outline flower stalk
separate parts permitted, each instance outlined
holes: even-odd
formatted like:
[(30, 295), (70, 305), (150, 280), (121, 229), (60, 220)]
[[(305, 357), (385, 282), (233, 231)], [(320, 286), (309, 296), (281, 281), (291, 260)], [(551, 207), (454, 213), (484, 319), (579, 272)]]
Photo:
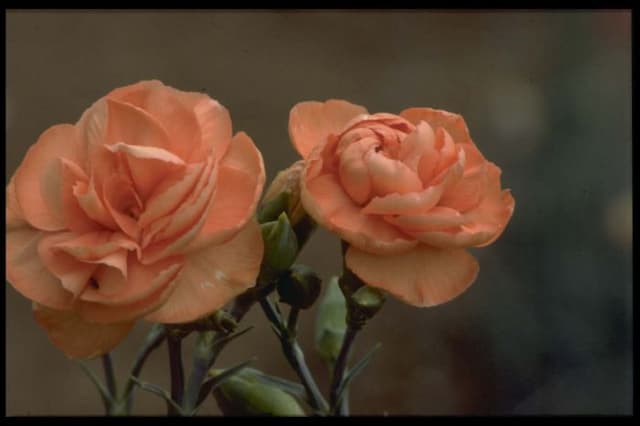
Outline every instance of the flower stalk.
[[(182, 361), (182, 336), (170, 335), (168, 336), (167, 343), (169, 356), (171, 383), (171, 398), (176, 404), (181, 405), (182, 403), (184, 392), (184, 373)], [(180, 414), (176, 408), (169, 403), (167, 406), (167, 414), (170, 416), (176, 416)]]

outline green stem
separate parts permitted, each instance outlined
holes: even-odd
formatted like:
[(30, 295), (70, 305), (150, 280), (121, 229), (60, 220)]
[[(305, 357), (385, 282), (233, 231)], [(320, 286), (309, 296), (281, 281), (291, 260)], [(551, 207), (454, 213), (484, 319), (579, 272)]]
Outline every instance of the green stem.
[[(213, 366), (218, 357), (222, 351), (231, 340), (222, 340), (227, 335), (222, 332), (216, 332), (213, 338), (213, 344), (207, 356), (201, 356), (199, 360), (194, 359), (194, 367), (189, 382), (185, 402), (185, 406), (189, 410), (195, 410), (202, 402), (211, 389), (211, 386), (203, 386), (207, 373)], [(235, 300), (230, 312), (230, 315), (238, 324), (255, 303), (255, 297), (252, 290), (239, 295)]]
[[(303, 352), (296, 340), (295, 335), (291, 335), (279, 315), (266, 297), (260, 300), (260, 304), (266, 316), (279, 332), (279, 337), (283, 352), (289, 363), (300, 379), (306, 391), (311, 407), (317, 412), (325, 412), (328, 408), (327, 404), (322, 395), (306, 363)], [(296, 320), (294, 315), (294, 327)]]
[(336, 360), (333, 370), (333, 377), (331, 385), (330, 398), (331, 409), (332, 413), (347, 416), (348, 414), (348, 395), (345, 393), (341, 401), (337, 401), (338, 393), (343, 380), (352, 346), (359, 328), (348, 326), (344, 337), (340, 352)]
[[(184, 374), (182, 361), (181, 338), (174, 336), (169, 336), (167, 340), (169, 356), (171, 381), (171, 399), (179, 405), (181, 406), (184, 392)], [(168, 404), (168, 415), (173, 416), (180, 415), (174, 407)]]
[(130, 413), (133, 405), (133, 400), (135, 381), (139, 376), (146, 361), (152, 351), (159, 347), (166, 337), (166, 330), (163, 324), (154, 324), (146, 338), (144, 345), (138, 353), (135, 360), (125, 387), (123, 394), (123, 398), (126, 398), (126, 413)]
[(200, 394), (201, 387), (209, 369), (208, 366), (211, 358), (215, 356), (214, 350), (216, 349), (212, 346), (215, 336), (211, 330), (206, 332), (199, 332), (193, 357), (193, 364), (190, 376), (187, 385), (186, 391), (184, 398), (183, 408), (186, 413), (193, 413), (197, 407)]
[(300, 309), (292, 307), (289, 313), (289, 316), (287, 322), (287, 331), (289, 335), (290, 336), (295, 337), (297, 333), (297, 322), (300, 310)]
[(102, 363), (104, 371), (105, 377), (105, 382), (109, 393), (112, 398), (115, 398), (117, 393), (115, 377), (113, 369), (112, 361), (109, 353), (105, 353), (107, 354), (102, 355)]

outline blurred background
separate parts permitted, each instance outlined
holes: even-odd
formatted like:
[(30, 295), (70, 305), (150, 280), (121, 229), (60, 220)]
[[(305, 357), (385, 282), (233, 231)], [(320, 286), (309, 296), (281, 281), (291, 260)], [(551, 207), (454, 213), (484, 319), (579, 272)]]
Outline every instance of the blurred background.
[[(411, 106), (430, 106), (463, 114), (481, 152), (503, 169), (502, 186), (512, 189), (516, 202), (515, 215), (502, 237), (489, 248), (474, 251), (482, 266), (476, 283), (455, 301), (430, 309), (417, 309), (391, 299), (356, 339), (354, 361), (380, 341), (383, 348), (351, 388), (352, 413), (376, 415), (538, 414), (628, 414), (632, 412), (631, 12), (627, 11), (516, 12), (362, 11), (125, 11), (7, 11), (6, 184), (28, 149), (51, 124), (76, 122), (85, 108), (114, 88), (153, 78), (182, 90), (204, 91), (230, 109), (235, 129), (248, 132), (262, 151), (270, 179), (298, 158), (287, 135), (288, 112), (297, 101), (339, 98), (366, 106), (370, 112), (397, 112)], [(100, 396), (78, 366), (55, 349), (31, 317), (30, 303), (6, 285), (6, 415), (102, 415)], [(242, 322), (257, 328), (228, 347), (216, 365), (228, 368), (257, 354), (256, 366), (269, 373), (295, 379), (260, 311), (255, 309)], [(323, 230), (315, 235), (299, 260), (316, 268), (325, 279), (340, 271), (339, 242)], [(313, 310), (302, 314), (300, 338), (309, 364), (324, 391), (328, 387), (327, 370), (313, 349)], [(112, 356), (122, 382), (150, 325), (142, 322)], [(169, 388), (167, 355), (164, 346), (152, 354), (140, 378)], [(156, 396), (139, 391), (134, 414), (163, 415), (166, 407)], [(213, 399), (208, 400), (200, 414), (220, 413)], [(98, 360), (87, 364), (100, 373)]]

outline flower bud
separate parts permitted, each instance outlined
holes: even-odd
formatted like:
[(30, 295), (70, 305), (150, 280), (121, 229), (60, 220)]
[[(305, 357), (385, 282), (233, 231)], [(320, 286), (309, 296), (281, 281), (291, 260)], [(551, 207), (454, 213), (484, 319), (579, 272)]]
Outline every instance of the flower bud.
[[(288, 393), (275, 386), (269, 385), (259, 380), (256, 370), (245, 368), (223, 381), (218, 387), (214, 389), (213, 394), (220, 408), (224, 415), (241, 416), (305, 416), (306, 414), (296, 399)], [(220, 374), (225, 370), (214, 369), (210, 371), (214, 377)]]
[(298, 244), (296, 235), (288, 219), (286, 213), (281, 213), (277, 220), (261, 224), (264, 243), (264, 258), (263, 262), (275, 271), (283, 271), (289, 268), (293, 264), (298, 253)]
[(339, 286), (337, 277), (333, 277), (329, 282), (326, 288), (324, 296), (318, 307), (315, 328), (315, 341), (316, 349), (324, 360), (330, 364), (334, 364), (340, 352), (346, 329), (346, 321), (347, 311), (345, 299)]
[(365, 285), (361, 287), (353, 293), (347, 298), (347, 311), (348, 309), (347, 321), (349, 325), (354, 327), (359, 328), (368, 320), (374, 316), (381, 308), (384, 303), (386, 298), (383, 292), (376, 288), (370, 287)]
[(285, 212), (289, 218), (293, 227), (306, 215), (300, 199), (300, 177), (305, 165), (304, 160), (300, 160), (291, 165), (290, 167), (278, 173), (274, 179), (266, 192), (260, 210), (259, 208), (258, 219), (260, 223), (276, 220), (280, 213)]
[(342, 276), (340, 278), (339, 285), (346, 299), (347, 309), (347, 324), (351, 327), (358, 329), (362, 327), (366, 321), (373, 317), (381, 308), (386, 298), (385, 293), (381, 290), (367, 285), (345, 265)]
[(294, 264), (289, 271), (278, 283), (277, 290), (281, 301), (290, 305), (295, 308), (304, 309), (311, 307), (318, 297), (321, 289), (322, 280), (312, 269), (305, 265), (299, 264)]

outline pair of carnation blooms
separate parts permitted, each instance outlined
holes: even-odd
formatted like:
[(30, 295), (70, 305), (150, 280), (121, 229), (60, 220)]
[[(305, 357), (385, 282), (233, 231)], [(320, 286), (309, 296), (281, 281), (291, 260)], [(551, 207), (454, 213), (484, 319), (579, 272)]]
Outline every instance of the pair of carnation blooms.
[[(254, 215), (266, 180), (262, 156), (249, 136), (242, 131), (234, 135), (228, 110), (204, 94), (180, 91), (156, 81), (146, 81), (112, 91), (88, 108), (77, 123), (56, 125), (45, 131), (30, 149), (7, 186), (6, 247), (7, 281), (33, 302), (35, 319), (46, 329), (55, 345), (71, 357), (89, 358), (109, 351), (126, 336), (137, 319), (166, 323), (190, 322), (216, 310), (254, 284), (263, 255), (262, 235)], [(346, 265), (362, 280), (416, 306), (430, 306), (445, 302), (462, 293), (476, 278), (479, 264), (464, 248), (489, 245), (501, 234), (512, 214), (515, 203), (509, 191), (501, 189), (499, 168), (484, 158), (471, 139), (462, 116), (428, 108), (411, 108), (399, 114), (369, 114), (365, 108), (338, 99), (325, 102), (300, 102), (290, 112), (289, 129), (291, 141), (304, 160), (290, 168), (299, 178), (302, 206), (312, 218), (347, 242)]]

